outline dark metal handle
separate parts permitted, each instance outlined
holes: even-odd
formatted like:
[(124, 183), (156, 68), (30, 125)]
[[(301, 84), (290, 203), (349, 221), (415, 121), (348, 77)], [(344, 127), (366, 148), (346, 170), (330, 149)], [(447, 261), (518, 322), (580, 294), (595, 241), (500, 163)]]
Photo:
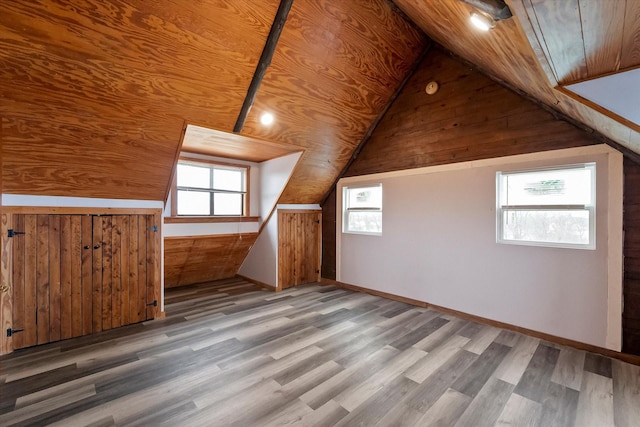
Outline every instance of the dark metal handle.
[(91, 246), (90, 245), (86, 245), (85, 244), (84, 249), (90, 249)]
[(95, 244), (93, 248), (95, 249), (99, 249), (101, 245), (98, 243), (99, 244)]

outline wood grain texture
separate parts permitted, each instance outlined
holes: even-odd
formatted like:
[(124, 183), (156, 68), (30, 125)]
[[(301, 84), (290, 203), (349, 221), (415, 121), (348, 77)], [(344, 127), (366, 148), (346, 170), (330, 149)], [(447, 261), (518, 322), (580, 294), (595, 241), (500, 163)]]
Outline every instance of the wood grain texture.
[(243, 233), (237, 234), (183, 237), (168, 237), (164, 238), (165, 288), (170, 288), (232, 277), (237, 273), (249, 250), (257, 237), (258, 233)]
[[(11, 221), (16, 231), (25, 231), (12, 238), (12, 254), (10, 268), (14, 280), (12, 284), (13, 328), (23, 330), (16, 332), (9, 343), (9, 350), (85, 335), (155, 318), (159, 315), (159, 304), (147, 304), (160, 299), (159, 261), (155, 247), (159, 245), (159, 234), (147, 229), (159, 219), (159, 214), (155, 215), (138, 215), (100, 216), (11, 214)], [(139, 271), (132, 277), (129, 266), (131, 249), (130, 241), (143, 246), (135, 248), (135, 253), (145, 253), (141, 266), (145, 282), (138, 281)], [(144, 239), (131, 239), (129, 224), (139, 219), (143, 222), (142, 232)], [(141, 232), (135, 227), (136, 236)]]
[(640, 4), (636, 1), (627, 0), (626, 5), (625, 12), (623, 40), (621, 59), (621, 68), (624, 69), (637, 66), (640, 62)]
[(2, 59), (0, 73), (4, 82), (12, 82), (2, 86), (3, 97), (11, 106), (11, 114), (6, 116), (6, 132), (3, 137), (6, 159), (25, 158), (21, 161), (6, 161), (3, 168), (5, 192), (164, 200), (175, 156), (180, 144), (185, 120), (228, 131), (232, 128), (277, 8), (278, 1), (225, 1), (196, 5), (188, 1), (161, 4), (121, 0), (105, 4), (96, 0), (77, 5), (40, 1), (27, 5), (16, 1), (4, 8), (0, 22)]
[[(537, 357), (527, 367), (524, 381), (548, 390), (538, 400), (515, 393), (516, 385), (497, 379), (491, 367), (497, 365), (490, 359), (512, 349), (494, 340), (480, 355), (459, 348), (453, 352), (434, 347), (432, 352), (448, 355), (429, 377), (413, 380), (406, 374), (432, 354), (412, 346), (392, 345), (405, 342), (404, 336), (425, 342), (439, 330), (420, 328), (434, 321), (444, 329), (451, 323), (462, 323), (450, 339), (461, 344), (487, 335), (469, 322), (432, 310), (320, 284), (302, 285), (275, 295), (236, 277), (216, 282), (166, 290), (168, 318), (24, 350), (1, 358), (4, 378), (0, 383), (0, 425), (191, 425), (330, 426), (336, 425), (477, 426), (561, 426), (588, 425), (588, 421), (605, 420), (597, 426), (629, 426), (637, 424), (638, 367), (614, 360), (611, 379), (584, 370), (589, 386), (578, 392), (549, 381), (550, 372), (555, 370), (553, 358)], [(555, 349), (537, 341), (534, 352), (539, 355), (562, 352), (566, 347)], [(591, 417), (582, 424), (576, 424), (576, 412)], [(525, 336), (515, 333), (512, 342), (522, 342)]]
[(640, 165), (626, 158), (623, 163), (624, 173), (623, 217), (624, 239), (624, 281), (623, 286), (624, 308), (622, 316), (623, 336), (623, 351), (640, 355), (640, 225), (640, 196), (636, 189), (640, 187)]
[(260, 162), (283, 156), (300, 150), (300, 148), (286, 144), (271, 142), (238, 134), (223, 132), (194, 125), (188, 126), (184, 137), (181, 149), (182, 152), (205, 154), (225, 158), (256, 162)]
[[(141, 199), (164, 200), (185, 124), (194, 124), (221, 132), (231, 132), (277, 9), (279, 1), (229, 0), (197, 5), (184, 0), (165, 4), (120, 0), (107, 5), (91, 0), (75, 6), (39, 1), (29, 5), (11, 4), (0, 19), (2, 62), (0, 73), (3, 82), (2, 94), (11, 106), (6, 122), (5, 148), (8, 158), (23, 160), (6, 162), (3, 172), (6, 192)], [(294, 151), (306, 150), (302, 167), (298, 168), (283, 201), (317, 203), (349, 157), (353, 149), (425, 44), (425, 38), (384, 0), (369, 2), (348, 2), (300, 0), (293, 7), (242, 136), (223, 136), (214, 143), (195, 143), (197, 150), (227, 157), (234, 156), (263, 160)], [(259, 114), (268, 109), (276, 115), (276, 124), (269, 129), (258, 124)], [(251, 137), (251, 146), (240, 146), (236, 140)]]
[[(474, 70), (468, 68), (439, 49), (433, 49), (409, 82), (347, 172), (346, 176), (359, 175), (510, 155), (593, 144), (598, 142), (567, 122), (556, 120), (551, 114)], [(429, 96), (424, 93), (424, 87), (431, 80), (439, 81), (441, 88), (435, 95)]]
[[(471, 7), (457, 0), (445, 0), (437, 2), (426, 2), (418, 0), (396, 0), (396, 4), (437, 43), (473, 64), (488, 75), (530, 95), (550, 107), (557, 110), (625, 147), (638, 151), (640, 147), (625, 124), (555, 90), (558, 80), (554, 73), (554, 57), (549, 53), (544, 34), (533, 9), (534, 3), (542, 12), (561, 64), (575, 64), (576, 69), (569, 71), (572, 75), (582, 75), (586, 69), (586, 58), (593, 62), (601, 62), (615, 58), (620, 48), (618, 32), (626, 31), (621, 49), (638, 52), (637, 43), (640, 20), (630, 17), (639, 12), (635, 1), (615, 0), (608, 2), (596, 2), (598, 7), (606, 8), (596, 22), (587, 23), (588, 27), (583, 27), (580, 18), (580, 10), (576, 11), (576, 3), (590, 7), (589, 2), (541, 0), (507, 0), (515, 18), (500, 21), (494, 30), (487, 33), (475, 30), (469, 22)], [(613, 29), (605, 37), (591, 44), (592, 51), (586, 52), (582, 37), (591, 31), (600, 33), (607, 28)], [(625, 22), (616, 21), (621, 9), (625, 10)], [(637, 54), (635, 65), (625, 64), (626, 68), (640, 65)], [(617, 66), (614, 60), (609, 66), (613, 69)]]
[(530, 14), (533, 21), (539, 25), (543, 38), (543, 42), (550, 57), (550, 61), (554, 69), (557, 80), (561, 84), (582, 79), (588, 76), (587, 61), (585, 55), (585, 44), (583, 40), (580, 2), (576, 0), (571, 0), (555, 3), (543, 0), (529, 0)]
[[(244, 128), (242, 134), (302, 148), (306, 150), (281, 198), (279, 203), (317, 203), (328, 189), (375, 118), (379, 114), (426, 44), (426, 38), (383, 0), (354, 2), (295, 0), (277, 46), (271, 65), (266, 74)], [(269, 128), (259, 125), (259, 118), (263, 111), (272, 111), (277, 120)]]
[(319, 281), (320, 262), (321, 232), (320, 228), (321, 212), (317, 211), (288, 211), (278, 210), (278, 289), (283, 289), (302, 284)]
[[(5, 290), (0, 292), (0, 331), (5, 331), (13, 327), (13, 321), (12, 317), (13, 309), (13, 299), (12, 294), (16, 291), (13, 285), (12, 256), (13, 249), (11, 239), (9, 239), (7, 234), (9, 229), (13, 227), (12, 215), (6, 213), (2, 213), (2, 203), (0, 199), (0, 286), (6, 286)], [(13, 339), (5, 334), (0, 334), (0, 354), (10, 353), (12, 347), (12, 343)], [(0, 146), (0, 155), (3, 150)], [(21, 292), (23, 292), (23, 283), (22, 285)], [(0, 136), (2, 131), (0, 129)]]

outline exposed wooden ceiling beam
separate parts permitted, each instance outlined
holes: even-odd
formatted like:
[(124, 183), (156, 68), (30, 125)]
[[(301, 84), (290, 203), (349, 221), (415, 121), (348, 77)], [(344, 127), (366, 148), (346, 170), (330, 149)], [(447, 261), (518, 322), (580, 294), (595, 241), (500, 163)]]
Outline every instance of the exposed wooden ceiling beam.
[(243, 128), (249, 112), (252, 106), (267, 69), (271, 62), (274, 52), (283, 29), (294, 0), (281, 0), (263, 50), (249, 87), (239, 115), (233, 130), (234, 133), (240, 133)]
[(426, 56), (433, 44), (433, 42), (429, 40), (424, 49), (414, 63), (409, 71), (399, 85), (380, 113), (373, 122), (352, 154), (349, 160), (331, 186), (320, 202), (320, 206), (324, 205), (336, 186), (338, 181), (343, 177), (360, 152), (392, 105), (416, 71)]

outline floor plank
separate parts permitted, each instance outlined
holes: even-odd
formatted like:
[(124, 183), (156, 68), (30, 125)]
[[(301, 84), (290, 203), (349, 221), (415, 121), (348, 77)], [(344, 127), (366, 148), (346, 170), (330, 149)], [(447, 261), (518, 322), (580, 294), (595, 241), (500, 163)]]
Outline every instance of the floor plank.
[(243, 280), (235, 279), (166, 290), (167, 319), (139, 323), (91, 335), (21, 350), (0, 358), (0, 425), (174, 426), (223, 425), (254, 426), (294, 425), (299, 426), (367, 425), (390, 426), (590, 426), (640, 426), (640, 367), (459, 318), (433, 310), (326, 285), (312, 284), (292, 288), (276, 294), (259, 288)]

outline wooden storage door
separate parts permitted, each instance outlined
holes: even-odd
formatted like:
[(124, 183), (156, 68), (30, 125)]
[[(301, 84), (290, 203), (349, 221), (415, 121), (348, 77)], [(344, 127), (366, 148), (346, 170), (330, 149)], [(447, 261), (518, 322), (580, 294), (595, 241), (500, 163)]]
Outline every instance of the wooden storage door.
[(82, 216), (78, 215), (16, 215), (13, 220), (14, 230), (26, 233), (13, 236), (13, 345), (14, 349), (85, 335), (153, 318), (155, 314), (155, 306), (147, 307), (148, 297), (155, 298), (154, 260), (155, 238), (147, 229), (152, 227), (153, 215)]
[(318, 281), (319, 277), (321, 236), (320, 227), (321, 211), (301, 211), (279, 210), (278, 215), (278, 286), (283, 289), (301, 284)]

